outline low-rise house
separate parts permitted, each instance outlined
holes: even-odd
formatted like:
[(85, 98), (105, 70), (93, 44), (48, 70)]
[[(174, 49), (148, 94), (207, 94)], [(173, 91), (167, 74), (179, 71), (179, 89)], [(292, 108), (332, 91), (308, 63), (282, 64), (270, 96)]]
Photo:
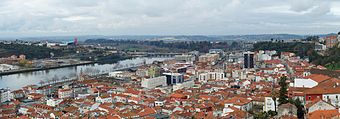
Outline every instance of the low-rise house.
[(278, 115), (279, 117), (286, 116), (298, 115), (297, 114), (297, 108), (294, 104), (288, 103), (284, 104), (283, 104), (279, 106), (278, 107), (278, 111), (277, 109)]
[(311, 113), (317, 110), (332, 110), (336, 109), (336, 107), (329, 103), (325, 102), (326, 101), (319, 99), (317, 99), (313, 101), (306, 104), (305, 106), (307, 113)]
[(246, 98), (240, 97), (233, 97), (233, 98), (225, 100), (224, 102), (223, 100), (224, 107), (229, 107), (233, 106), (241, 110), (248, 111), (250, 111), (252, 108), (252, 101)]

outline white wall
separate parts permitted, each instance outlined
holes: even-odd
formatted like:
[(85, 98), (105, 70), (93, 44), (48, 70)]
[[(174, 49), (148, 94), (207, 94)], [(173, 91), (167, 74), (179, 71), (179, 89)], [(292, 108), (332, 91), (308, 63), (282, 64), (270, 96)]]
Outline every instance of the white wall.
[(310, 79), (296, 78), (294, 80), (294, 87), (300, 87), (311, 88), (319, 84), (313, 80)]
[(320, 110), (328, 110), (337, 109), (335, 107), (329, 104), (322, 101), (320, 101), (318, 102), (312, 106), (308, 109), (308, 113), (315, 112), (313, 111)]
[[(271, 110), (271, 111), (275, 111), (275, 107), (274, 100), (273, 101), (272, 97), (265, 97), (265, 103), (263, 109), (264, 112), (267, 112)], [(279, 109), (277, 108), (279, 103), (278, 104), (278, 99), (277, 97), (276, 104), (276, 109)]]
[(143, 79), (141, 83), (141, 85), (142, 87), (151, 89), (155, 88), (159, 86), (164, 86), (168, 85), (166, 83), (166, 78), (165, 76), (161, 76), (159, 77), (151, 78), (147, 79)]
[(339, 104), (340, 102), (340, 94), (323, 94), (323, 100), (327, 102), (330, 101), (330, 103), (334, 106), (340, 106)]

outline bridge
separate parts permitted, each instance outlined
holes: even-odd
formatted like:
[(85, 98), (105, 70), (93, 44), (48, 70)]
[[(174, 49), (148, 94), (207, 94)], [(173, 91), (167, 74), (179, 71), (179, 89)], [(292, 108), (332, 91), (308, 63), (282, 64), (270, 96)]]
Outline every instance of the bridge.
[(153, 52), (128, 52), (128, 54), (133, 56), (148, 57), (174, 57), (176, 55), (182, 55), (182, 53), (167, 53)]

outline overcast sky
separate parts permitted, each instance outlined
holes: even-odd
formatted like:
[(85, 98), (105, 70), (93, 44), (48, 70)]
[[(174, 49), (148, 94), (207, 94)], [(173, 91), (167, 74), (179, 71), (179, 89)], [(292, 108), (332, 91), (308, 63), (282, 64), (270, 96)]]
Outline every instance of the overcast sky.
[(255, 34), (289, 33), (298, 34), (315, 34), (336, 32), (340, 30), (340, 1), (334, 0), (1, 0), (0, 5), (0, 36), (24, 36), (67, 35), (177, 35), (212, 35)]

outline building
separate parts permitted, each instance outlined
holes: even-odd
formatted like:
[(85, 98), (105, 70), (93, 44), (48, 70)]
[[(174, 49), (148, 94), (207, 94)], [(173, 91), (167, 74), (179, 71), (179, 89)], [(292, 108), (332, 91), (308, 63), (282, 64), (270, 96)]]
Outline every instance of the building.
[(228, 107), (235, 107), (241, 110), (246, 111), (250, 111), (252, 108), (252, 101), (246, 98), (240, 97), (235, 97), (228, 99), (224, 101), (223, 102), (225, 108)]
[(9, 101), (11, 101), (14, 97), (13, 93), (8, 89), (0, 89), (0, 101), (1, 103)]
[(175, 60), (178, 61), (187, 62), (191, 63), (195, 61), (195, 56), (193, 55), (189, 55), (184, 54), (180, 55), (175, 55)]
[(273, 99), (271, 98), (273, 97), (267, 97), (266, 95), (265, 99), (265, 103), (263, 109), (264, 112), (273, 111), (275, 111), (275, 107), (277, 110), (278, 104), (279, 106), (278, 97), (276, 100), (276, 106)]
[(326, 46), (327, 50), (329, 48), (331, 48), (339, 43), (338, 39), (336, 35), (331, 35), (333, 36), (326, 36), (325, 39)]
[(323, 44), (319, 43), (315, 43), (314, 50), (317, 51), (323, 51), (327, 49), (327, 46)]
[(203, 55), (199, 56), (199, 62), (204, 63), (211, 64), (209, 65), (214, 65), (217, 61), (219, 58), (219, 54), (208, 54), (210, 53)]
[(225, 73), (223, 72), (206, 72), (208, 73), (203, 73), (199, 74), (198, 78), (199, 80), (199, 82), (207, 82), (209, 80), (221, 80), (225, 79)]
[(224, 57), (224, 51), (221, 49), (210, 49), (209, 52), (211, 54), (219, 54), (220, 59), (222, 57)]
[(109, 77), (120, 78), (127, 78), (131, 76), (132, 75), (128, 72), (118, 71), (113, 71), (115, 72), (110, 72), (109, 75)]
[(58, 98), (62, 98), (60, 99), (72, 97), (73, 93), (71, 89), (59, 89), (58, 92)]
[(194, 80), (187, 80), (181, 83), (178, 83), (174, 85), (173, 86), (173, 91), (180, 90), (180, 89), (193, 87), (195, 83)]
[(177, 73), (163, 73), (166, 77), (166, 81), (167, 85), (171, 85), (184, 82), (184, 78), (183, 74)]
[(59, 105), (63, 100), (64, 99), (49, 99), (46, 101), (46, 105), (53, 107), (55, 107)]
[(250, 68), (254, 68), (254, 52), (253, 52), (247, 51), (249, 52), (244, 52), (243, 56), (244, 54), (244, 68), (249, 69)]
[(312, 74), (310, 75), (309, 75), (303, 78), (295, 78), (294, 81), (294, 87), (309, 88), (311, 88), (317, 86), (319, 83), (331, 78), (332, 77), (325, 76), (327, 75), (317, 74)]
[(294, 104), (288, 103), (284, 104), (283, 104), (279, 106), (278, 105), (277, 113), (278, 111), (278, 115), (279, 117), (284, 116), (288, 116), (297, 115), (297, 108)]
[(20, 68), (17, 66), (6, 64), (0, 64), (0, 72), (10, 71), (11, 70), (16, 70)]
[(317, 110), (333, 110), (337, 108), (331, 104), (324, 101), (325, 100), (318, 99), (316, 100), (315, 100), (306, 104), (305, 106), (307, 113), (311, 113)]
[(145, 88), (152, 89), (157, 87), (166, 86), (167, 84), (167, 80), (166, 76), (161, 76), (159, 77), (150, 78), (146, 79), (142, 79), (141, 84), (141, 86)]

